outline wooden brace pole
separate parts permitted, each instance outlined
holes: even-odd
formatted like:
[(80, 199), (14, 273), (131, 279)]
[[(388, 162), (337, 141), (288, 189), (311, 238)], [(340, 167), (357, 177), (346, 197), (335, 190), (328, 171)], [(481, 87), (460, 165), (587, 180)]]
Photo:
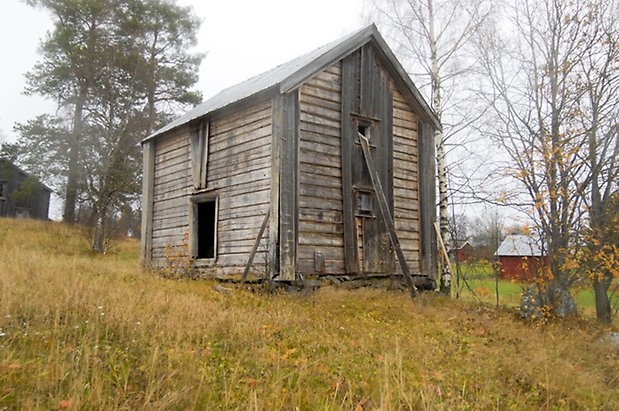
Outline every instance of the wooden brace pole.
[(366, 164), (369, 171), (371, 180), (379, 206), (379, 210), (383, 221), (386, 226), (391, 242), (395, 249), (397, 257), (412, 298), (416, 297), (418, 293), (408, 267), (396, 233), (395, 227), (381, 183), (376, 169), (374, 166), (369, 148), (369, 143), (366, 137), (359, 133), (358, 134)]
[(262, 224), (255, 242), (250, 252), (249, 258), (248, 260), (241, 278), (241, 283), (244, 283), (251, 267), (262, 237), (269, 220), (270, 214), (270, 206), (268, 208)]
[(442, 253), (446, 265), (447, 271), (446, 275), (450, 275), (446, 282), (448, 284), (450, 284), (451, 280), (451, 276), (453, 272), (452, 269), (451, 263), (441, 234), (440, 229), (437, 223), (438, 222), (434, 222), (434, 226), (438, 239)]

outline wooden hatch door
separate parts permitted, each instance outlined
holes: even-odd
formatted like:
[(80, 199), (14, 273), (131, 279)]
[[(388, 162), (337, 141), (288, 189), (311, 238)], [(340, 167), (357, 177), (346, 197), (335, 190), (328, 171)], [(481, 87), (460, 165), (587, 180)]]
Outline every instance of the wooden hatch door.
[(376, 196), (358, 137), (360, 133), (368, 139), (373, 163), (382, 184), (390, 211), (393, 214), (392, 99), (388, 79), (377, 60), (372, 47), (368, 44), (344, 59), (342, 67), (342, 173), (344, 236), (346, 271), (350, 274), (386, 274), (392, 272), (394, 265), (394, 258), (387, 228), (380, 217)]
[[(392, 268), (392, 256), (390, 242), (387, 230), (379, 214), (376, 194), (373, 188), (370, 176), (359, 141), (358, 136), (354, 141), (352, 168), (352, 186), (354, 195), (353, 200), (353, 210), (357, 234), (356, 246), (358, 251), (359, 265), (360, 271), (364, 274), (382, 274), (390, 272)], [(359, 120), (357, 131), (370, 140), (370, 146), (374, 159), (374, 165), (378, 169), (377, 154), (383, 150), (378, 150), (378, 146), (381, 142), (376, 133), (372, 133), (373, 126)]]

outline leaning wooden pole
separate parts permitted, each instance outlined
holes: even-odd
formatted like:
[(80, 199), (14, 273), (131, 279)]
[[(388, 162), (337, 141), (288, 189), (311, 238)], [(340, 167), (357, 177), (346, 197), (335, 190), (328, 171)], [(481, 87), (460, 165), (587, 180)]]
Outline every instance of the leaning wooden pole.
[(396, 233), (395, 227), (380, 180), (372, 159), (367, 138), (360, 133), (358, 133), (366, 165), (369, 171), (371, 180), (379, 206), (379, 210), (382, 219), (387, 228), (388, 233), (392, 244), (395, 249), (397, 257), (412, 298), (417, 296), (418, 292), (407, 264)]
[(257, 237), (255, 242), (250, 252), (248, 260), (241, 278), (241, 283), (244, 283), (246, 279), (253, 262), (254, 258), (267, 225), (269, 220), (270, 214), (270, 207), (269, 207), (265, 216)]
[(445, 266), (444, 273), (441, 278), (441, 284), (448, 284), (447, 290), (450, 290), (451, 280), (453, 271), (452, 268), (448, 253), (441, 235), (441, 231), (438, 224), (434, 221), (434, 226), (440, 246), (441, 251), (444, 258)]

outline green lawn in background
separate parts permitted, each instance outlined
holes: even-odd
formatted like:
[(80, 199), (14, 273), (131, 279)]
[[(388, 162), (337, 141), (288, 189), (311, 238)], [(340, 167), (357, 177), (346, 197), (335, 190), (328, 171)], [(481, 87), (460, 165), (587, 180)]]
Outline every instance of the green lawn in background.
[[(495, 277), (496, 273), (491, 262), (483, 260), (479, 261), (465, 262), (460, 264), (460, 298), (469, 301), (474, 301), (478, 300), (488, 304), (496, 304), (496, 281)], [(529, 283), (500, 279), (498, 284), (499, 288), (499, 304), (509, 307), (517, 307), (520, 302), (522, 294), (528, 287)], [(592, 289), (583, 286), (572, 289), (573, 295), (579, 310), (584, 316), (595, 317), (595, 297)], [(615, 318), (615, 323), (619, 323), (619, 319)], [(454, 285), (457, 280), (454, 274)], [(453, 265), (454, 272), (458, 269)]]

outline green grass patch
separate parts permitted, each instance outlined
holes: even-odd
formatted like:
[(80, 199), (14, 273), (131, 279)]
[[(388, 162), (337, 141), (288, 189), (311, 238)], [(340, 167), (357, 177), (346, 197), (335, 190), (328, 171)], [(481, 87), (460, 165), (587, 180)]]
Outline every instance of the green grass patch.
[(461, 263), (457, 265), (452, 262), (452, 268), (455, 270), (460, 269), (460, 273), (467, 279), (474, 279), (494, 277), (496, 272), (492, 262), (487, 260), (468, 260), (468, 261)]
[[(472, 302), (481, 302), (485, 304), (496, 305), (496, 291), (497, 287), (495, 273), (490, 273), (492, 267), (490, 264), (476, 263), (470, 265), (466, 263), (461, 266), (463, 275), (460, 281), (459, 294), (464, 300)], [(511, 308), (519, 307), (523, 292), (532, 284), (510, 280), (505, 280), (499, 279), (498, 285), (499, 305)], [(571, 289), (574, 299), (581, 314), (592, 319), (595, 318), (595, 297), (592, 289), (581, 286)], [(619, 318), (615, 317), (614, 324), (619, 326)], [(453, 292), (455, 297), (455, 291), (455, 286)]]

